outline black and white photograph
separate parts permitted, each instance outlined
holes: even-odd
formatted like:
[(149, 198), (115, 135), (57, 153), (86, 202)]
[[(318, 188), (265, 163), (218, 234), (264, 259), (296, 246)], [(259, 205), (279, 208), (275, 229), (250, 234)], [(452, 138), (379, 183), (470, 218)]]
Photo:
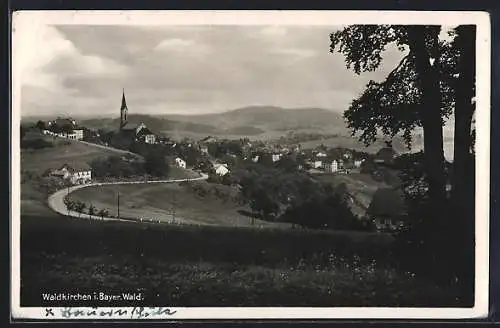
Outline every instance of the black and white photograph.
[(12, 315), (21, 319), (193, 319), (472, 318), (487, 315), (488, 305), (490, 73), (490, 24), (488, 14), (479, 12), (202, 11), (100, 12), (14, 12), (12, 32)]

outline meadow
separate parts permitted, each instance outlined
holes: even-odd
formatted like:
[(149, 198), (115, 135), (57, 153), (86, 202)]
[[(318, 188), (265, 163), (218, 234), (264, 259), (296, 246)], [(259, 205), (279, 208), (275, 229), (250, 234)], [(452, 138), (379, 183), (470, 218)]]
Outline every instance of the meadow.
[[(393, 255), (393, 238), (387, 234), (346, 231), (321, 231), (302, 229), (261, 229), (257, 227), (212, 226), (190, 226), (128, 222), (107, 222), (65, 217), (51, 212), (46, 205), (49, 189), (40, 189), (36, 179), (25, 178), (21, 186), (21, 305), (26, 306), (50, 305), (41, 301), (41, 292), (140, 291), (145, 295), (143, 306), (411, 306), (470, 306), (470, 302), (452, 288), (444, 288), (400, 269)], [(196, 215), (198, 220), (214, 222), (221, 212), (234, 214), (238, 209), (215, 199), (195, 199), (192, 193), (182, 192), (182, 186), (172, 184), (162, 185), (135, 185), (133, 191), (124, 186), (116, 186), (123, 194), (124, 205), (147, 208), (142, 201), (152, 202), (156, 210), (168, 211), (172, 199), (169, 195), (175, 190), (178, 215)], [(67, 160), (87, 160), (109, 153), (104, 149), (76, 143), (63, 144), (53, 148), (22, 152), (22, 169), (35, 174)], [(105, 204), (112, 203), (112, 189), (102, 193), (83, 188), (78, 196), (100, 200)], [(117, 306), (126, 304), (112, 303)]]
[(50, 186), (46, 185), (46, 181), (41, 180), (43, 173), (50, 169), (60, 168), (64, 163), (73, 164), (87, 164), (94, 159), (113, 155), (117, 155), (115, 151), (74, 141), (42, 135), (38, 133), (30, 133), (26, 135), (25, 139), (41, 139), (49, 143), (53, 146), (41, 149), (21, 149), (20, 155), (21, 183), (21, 213), (27, 215), (42, 213), (48, 214), (53, 213), (46, 205), (48, 194), (56, 191)]
[(31, 138), (40, 138), (53, 144), (53, 147), (38, 149), (21, 149), (21, 171), (29, 171), (37, 174), (41, 174), (50, 169), (60, 168), (64, 163), (73, 164), (88, 164), (94, 159), (117, 154), (116, 150), (113, 150), (86, 144), (81, 142), (37, 134)]
[[(464, 306), (464, 300), (457, 297), (454, 292), (416, 278), (408, 273), (398, 271), (391, 257), (391, 237), (386, 235), (363, 233), (241, 228), (202, 226), (204, 227), (93, 221), (51, 215), (47, 216), (23, 216), (21, 230), (21, 301), (23, 306), (35, 306), (43, 304), (39, 296), (44, 292), (71, 291), (139, 291), (145, 293), (144, 306), (396, 306)], [(127, 303), (112, 303), (117, 306)]]
[[(175, 183), (165, 183), (160, 184), (118, 185), (97, 186), (80, 189), (71, 194), (71, 199), (82, 201), (88, 204), (92, 203), (97, 208), (113, 209), (111, 213), (116, 214), (117, 210), (117, 198), (120, 193), (120, 216), (125, 217), (150, 219), (168, 222), (172, 221), (172, 214), (175, 210), (176, 221), (195, 224), (230, 226), (248, 226), (252, 225), (270, 227), (290, 227), (290, 224), (269, 222), (257, 219), (254, 220), (240, 211), (250, 211), (247, 207), (240, 205), (230, 198), (217, 197), (212, 194), (207, 194), (203, 198), (186, 185)], [(207, 189), (216, 187), (206, 182), (197, 182), (197, 184)], [(218, 190), (228, 186), (217, 186)]]

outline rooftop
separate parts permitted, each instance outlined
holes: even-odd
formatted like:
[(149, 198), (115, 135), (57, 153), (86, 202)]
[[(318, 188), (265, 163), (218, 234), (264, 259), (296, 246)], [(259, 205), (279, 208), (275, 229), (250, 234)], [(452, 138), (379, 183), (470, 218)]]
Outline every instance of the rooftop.
[(61, 169), (65, 167), (70, 171), (72, 172), (79, 171), (86, 171), (91, 170), (91, 167), (86, 163), (82, 162), (78, 162), (74, 161), (76, 162), (68, 162), (64, 164), (61, 168)]
[(125, 124), (122, 128), (122, 130), (136, 130), (139, 125), (134, 123), (129, 123)]
[(395, 150), (391, 147), (384, 147), (380, 149), (375, 156), (378, 158), (383, 159), (393, 159), (396, 154), (397, 154)]

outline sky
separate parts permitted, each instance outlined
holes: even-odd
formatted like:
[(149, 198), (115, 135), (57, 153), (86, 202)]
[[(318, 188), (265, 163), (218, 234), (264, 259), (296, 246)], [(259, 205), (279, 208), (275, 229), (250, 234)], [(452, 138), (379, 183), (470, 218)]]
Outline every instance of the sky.
[(329, 35), (340, 27), (282, 25), (248, 26), (197, 25), (189, 26), (146, 26), (40, 25), (22, 37), (32, 51), (22, 52), (21, 79), (21, 116), (43, 115), (102, 116), (118, 116), (122, 91), (124, 87), (130, 114), (199, 114), (221, 112), (251, 105), (270, 105), (288, 108), (305, 107), (319, 107), (341, 112), (347, 109), (351, 101), (362, 93), (369, 79), (383, 80), (404, 54), (390, 47), (383, 55), (384, 60), (379, 70), (359, 76), (348, 70), (342, 55), (329, 53), (330, 42)]

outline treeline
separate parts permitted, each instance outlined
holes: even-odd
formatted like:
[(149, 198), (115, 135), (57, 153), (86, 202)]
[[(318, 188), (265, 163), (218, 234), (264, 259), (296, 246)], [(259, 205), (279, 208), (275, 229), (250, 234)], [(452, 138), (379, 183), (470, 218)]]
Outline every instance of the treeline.
[(164, 156), (155, 152), (151, 152), (145, 155), (144, 160), (136, 158), (132, 155), (118, 156), (111, 156), (103, 158), (95, 158), (90, 164), (93, 174), (95, 178), (131, 178), (141, 176), (148, 176), (158, 178), (165, 178), (169, 176), (170, 168)]
[(20, 145), (22, 150), (23, 149), (33, 149), (37, 150), (38, 149), (51, 148), (55, 145), (52, 143), (41, 138), (37, 138), (35, 139), (22, 139)]
[(105, 217), (109, 217), (110, 215), (108, 210), (106, 209), (98, 209), (93, 205), (92, 204), (88, 205), (87, 204), (83, 202), (78, 200), (74, 200), (69, 197), (65, 197), (64, 200), (64, 204), (65, 204), (68, 211), (74, 211), (79, 213), (79, 217), (82, 214), (87, 214), (90, 216), (100, 216), (102, 220)]
[(296, 133), (292, 131), (289, 131), (286, 136), (284, 136), (280, 137), (278, 141), (281, 143), (293, 144), (310, 141), (328, 139), (332, 138), (336, 138), (340, 136), (339, 134), (330, 134), (308, 133)]
[(288, 222), (303, 228), (349, 230), (373, 230), (371, 223), (362, 220), (352, 213), (349, 207), (345, 184), (335, 188), (331, 184), (323, 183), (313, 179), (305, 173), (297, 172), (288, 172), (274, 168), (267, 168), (256, 165), (243, 172), (239, 172), (240, 176), (236, 178), (240, 187), (241, 198), (261, 219), (271, 221)]

